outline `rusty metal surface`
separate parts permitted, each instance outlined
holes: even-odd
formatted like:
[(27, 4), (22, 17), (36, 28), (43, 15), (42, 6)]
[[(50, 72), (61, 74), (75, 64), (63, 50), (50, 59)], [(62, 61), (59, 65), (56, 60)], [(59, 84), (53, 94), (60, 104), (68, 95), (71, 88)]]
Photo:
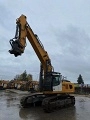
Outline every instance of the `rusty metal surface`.
[(55, 111), (51, 113), (44, 113), (44, 112), (41, 107), (27, 108), (22, 108), (20, 105), (19, 101), (20, 99), (23, 95), (18, 94), (14, 93), (8, 93), (4, 91), (0, 91), (0, 120), (89, 120), (90, 118), (90, 98), (82, 96), (76, 96), (76, 102), (75, 107), (72, 107), (59, 110)]

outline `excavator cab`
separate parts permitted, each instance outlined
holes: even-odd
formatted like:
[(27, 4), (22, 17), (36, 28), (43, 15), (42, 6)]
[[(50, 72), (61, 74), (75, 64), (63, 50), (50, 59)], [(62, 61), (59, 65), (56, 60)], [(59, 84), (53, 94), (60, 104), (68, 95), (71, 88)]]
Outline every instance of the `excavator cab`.
[(62, 76), (61, 75), (60, 73), (56, 72), (51, 72), (47, 74), (43, 84), (43, 91), (51, 91), (56, 90), (57, 86), (60, 85)]
[(22, 54), (23, 52), (22, 48), (23, 50), (23, 48), (18, 39), (14, 40), (15, 39), (12, 39), (9, 41), (12, 48), (13, 49), (9, 50), (10, 55), (11, 54), (14, 54), (15, 58), (16, 57)]

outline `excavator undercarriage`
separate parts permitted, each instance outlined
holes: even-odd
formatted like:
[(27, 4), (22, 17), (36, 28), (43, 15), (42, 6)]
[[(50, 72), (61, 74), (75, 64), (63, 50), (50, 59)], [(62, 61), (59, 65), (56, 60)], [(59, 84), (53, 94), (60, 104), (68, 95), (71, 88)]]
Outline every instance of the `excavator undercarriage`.
[(34, 94), (29, 95), (31, 96), (26, 96), (22, 98), (20, 102), (22, 107), (26, 108), (24, 107), (40, 106), (38, 105), (42, 106), (42, 107), (44, 111), (49, 113), (50, 112), (55, 111), (55, 110), (68, 107), (76, 105), (75, 104), (75, 97), (73, 96), (68, 95), (70, 94), (64, 94), (50, 95), (51, 94), (47, 95), (49, 94), (38, 93), (34, 93)]

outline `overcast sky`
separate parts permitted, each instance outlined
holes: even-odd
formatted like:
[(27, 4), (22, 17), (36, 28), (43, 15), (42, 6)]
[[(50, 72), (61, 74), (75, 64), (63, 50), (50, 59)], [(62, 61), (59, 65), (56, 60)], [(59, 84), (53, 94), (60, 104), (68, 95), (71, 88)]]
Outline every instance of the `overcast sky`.
[(38, 80), (39, 74), (40, 61), (38, 59), (33, 49), (27, 39), (27, 46), (23, 55), (15, 58), (14, 55), (9, 54), (8, 50), (12, 49), (9, 43), (9, 40), (15, 36), (16, 23), (16, 19), (22, 14), (26, 15), (27, 16), (27, 20), (29, 24), (33, 30), (39, 37), (44, 46), (45, 49), (48, 53), (51, 59), (51, 61), (55, 71), (59, 72), (68, 79), (72, 81), (73, 82), (77, 82), (77, 77), (78, 79), (79, 74), (81, 74), (85, 83), (89, 83), (90, 85), (90, 0), (0, 0), (0, 79), (10, 80), (14, 78), (15, 75), (20, 74), (26, 70), (28, 74), (29, 73), (33, 75), (34, 80)]

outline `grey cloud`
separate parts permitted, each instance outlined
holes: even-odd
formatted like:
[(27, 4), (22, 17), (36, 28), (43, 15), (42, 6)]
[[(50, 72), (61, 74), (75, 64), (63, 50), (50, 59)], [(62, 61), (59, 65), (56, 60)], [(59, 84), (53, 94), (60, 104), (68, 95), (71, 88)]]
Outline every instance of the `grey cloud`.
[(52, 32), (52, 35), (56, 36), (56, 43), (58, 43), (58, 47), (57, 45), (56, 47), (59, 52), (54, 51), (55, 53), (56, 54), (52, 54), (52, 61), (54, 65), (56, 70), (60, 71), (62, 73), (70, 79), (75, 82), (78, 76), (78, 75), (82, 73), (82, 75), (85, 79), (86, 82), (90, 80), (89, 79), (90, 76), (87, 76), (90, 74), (88, 74), (90, 70), (90, 61), (89, 63), (90, 57), (90, 49), (89, 44), (90, 46), (90, 40), (89, 36), (84, 30), (70, 25), (71, 26), (68, 26), (66, 30), (62, 31), (64, 30), (55, 29), (54, 28), (55, 32)]
[(39, 72), (39, 68), (40, 62), (37, 57), (31, 46), (27, 41), (27, 46), (25, 50), (25, 53), (20, 57), (16, 58), (12, 55), (9, 54), (8, 51), (10, 49), (9, 40), (10, 39), (14, 37), (16, 24), (15, 26), (16, 19), (22, 14), (24, 14), (27, 16), (27, 20), (30, 25), (35, 33), (38, 34), (39, 37), (50, 57), (53, 65), (56, 71), (60, 71), (64, 76), (67, 76), (67, 78), (75, 82), (79, 74), (81, 73), (85, 80), (85, 81), (90, 83), (89, 78), (90, 80), (89, 70), (90, 72), (90, 54), (89, 56), (90, 50), (89, 46), (90, 44), (90, 32), (89, 34), (90, 28), (90, 21), (89, 10), (90, 12), (89, 2), (82, 0), (83, 1), (78, 0), (74, 1), (71, 0), (63, 1), (62, 2), (57, 0), (55, 1), (49, 0), (48, 2), (40, 0), (37, 2), (34, 0), (33, 1), (27, 0), (27, 2), (24, 0), (19, 0), (15, 1), (9, 0), (2, 0), (4, 1), (0, 1), (0, 50), (0, 58), (1, 62), (0, 67), (0, 75), (2, 75), (5, 79), (9, 78), (10, 79), (17, 74), (23, 72), (25, 69), (36, 77)]

